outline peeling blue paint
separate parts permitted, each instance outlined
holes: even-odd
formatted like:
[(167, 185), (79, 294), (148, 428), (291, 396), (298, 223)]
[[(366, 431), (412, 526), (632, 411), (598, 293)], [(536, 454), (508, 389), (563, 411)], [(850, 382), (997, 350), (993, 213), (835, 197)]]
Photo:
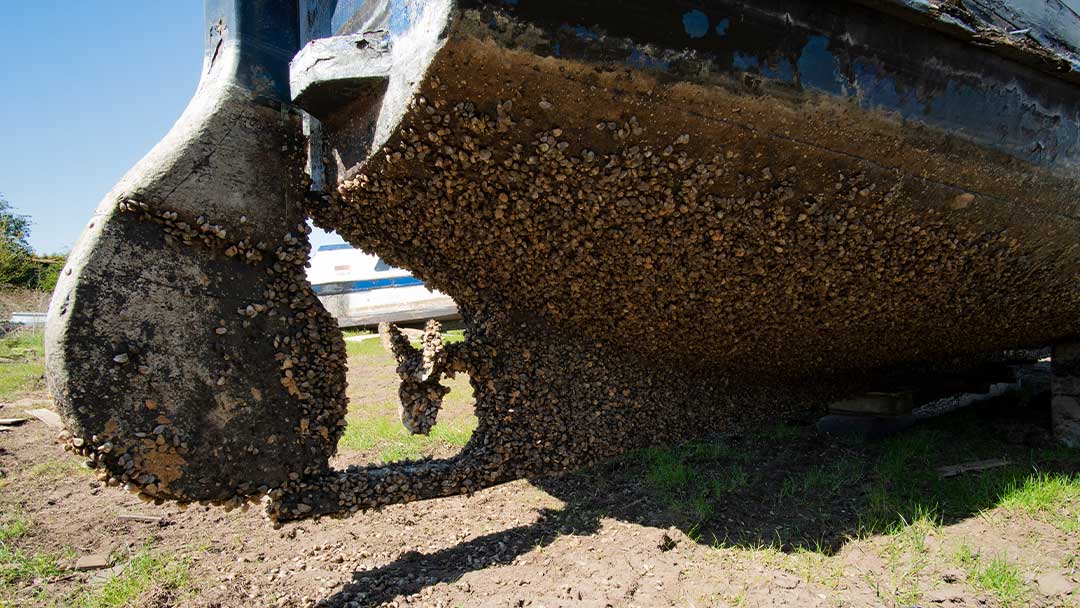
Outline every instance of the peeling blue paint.
[(755, 72), (765, 77), (789, 83), (795, 82), (795, 75), (792, 64), (789, 60), (782, 58), (774, 62), (767, 60), (762, 60), (755, 56), (741, 53), (737, 51), (733, 55), (732, 65), (736, 70)]
[(842, 94), (845, 88), (842, 84), (838, 61), (834, 55), (828, 51), (829, 39), (823, 36), (811, 36), (802, 51), (797, 63), (797, 69), (802, 87), (809, 87), (836, 94)]
[(715, 28), (715, 32), (721, 37), (726, 36), (730, 23), (730, 18), (724, 18), (719, 21)]
[(771, 79), (778, 80), (789, 83), (795, 82), (795, 77), (793, 68), (791, 62), (785, 58), (777, 61), (775, 65), (766, 64), (761, 69), (761, 74)]
[(563, 26), (561, 29), (567, 30), (571, 32), (579, 38), (589, 41), (598, 41), (600, 38), (599, 34), (583, 26), (572, 26), (574, 27)]
[(709, 21), (707, 16), (704, 12), (695, 9), (684, 13), (682, 19), (685, 32), (692, 38), (702, 38), (708, 33), (709, 27)]
[(902, 90), (898, 89), (894, 80), (881, 74), (879, 67), (872, 63), (862, 59), (858, 59), (853, 63), (852, 68), (855, 80), (851, 85), (855, 89), (859, 105), (866, 108), (877, 108), (898, 112), (905, 118), (918, 118), (927, 113), (927, 107), (916, 90)]
[(1003, 86), (991, 91), (976, 81), (966, 82), (962, 79), (948, 81), (944, 88), (930, 91), (916, 89), (900, 90), (892, 78), (885, 76), (873, 63), (859, 59), (851, 63), (853, 80), (845, 82), (841, 88), (846, 95), (856, 95), (860, 107), (900, 113), (903, 118), (964, 132), (974, 139), (992, 144), (1037, 163), (1058, 163), (1058, 156), (1080, 139), (1080, 114), (1063, 115), (1041, 106), (1017, 86)]
[(733, 56), (732, 65), (736, 70), (746, 71), (757, 68), (758, 64), (758, 59), (754, 56), (735, 51)]
[(670, 66), (670, 62), (657, 59), (635, 48), (627, 59), (627, 63), (635, 67), (647, 69), (657, 69), (667, 71)]

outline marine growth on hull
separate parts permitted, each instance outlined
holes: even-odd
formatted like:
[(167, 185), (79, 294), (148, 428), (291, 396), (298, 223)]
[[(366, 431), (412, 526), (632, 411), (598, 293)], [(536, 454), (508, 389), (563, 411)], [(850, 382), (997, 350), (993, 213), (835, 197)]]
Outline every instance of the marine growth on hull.
[[(1080, 317), (1077, 181), (1060, 167), (813, 87), (727, 71), (714, 56), (515, 20), (510, 9), (431, 2), (408, 34), (391, 41), (383, 30), (330, 40), (310, 64), (328, 63), (327, 82), (314, 82), (303, 101), (320, 122), (308, 142), (330, 176), (325, 191), (313, 192), (301, 171), (300, 112), (246, 93), (223, 103), (192, 104), (198, 135), (179, 140), (185, 156), (163, 180), (151, 154), (145, 185), (118, 190), (106, 202), (86, 262), (57, 310), (56, 393), (71, 427), (70, 446), (100, 465), (104, 478), (153, 500), (210, 501), (231, 506), (265, 498), (268, 516), (277, 521), (350, 513), (387, 504), (465, 493), (508, 480), (575, 469), (639, 447), (811, 413), (826, 403), (870, 388), (889, 369), (958, 369), (989, 352), (1044, 346), (1075, 331)], [(455, 458), (332, 470), (328, 463), (345, 424), (345, 349), (335, 324), (303, 278), (308, 247), (304, 215), (455, 299), (465, 322), (465, 342), (444, 345), (431, 323), (418, 350), (398, 332), (389, 340), (399, 373), (403, 424), (424, 434), (437, 422), (448, 374), (469, 374), (479, 426)], [(177, 188), (202, 173), (245, 194), (247, 207)], [(951, 41), (935, 70), (970, 65), (974, 51)], [(217, 148), (219, 131), (233, 134), (237, 156), (262, 145), (238, 170)], [(851, 8), (854, 36), (871, 35), (879, 14)], [(1018, 83), (1050, 81), (1026, 67), (1016, 69)], [(799, 4), (807, 18), (833, 19), (834, 13)], [(131, 281), (132, 289), (98, 290), (95, 283)], [(413, 43), (428, 55), (392, 55)], [(265, 215), (251, 222), (237, 207)], [(659, 70), (657, 56), (678, 66)]]
[[(469, 327), (459, 358), (473, 379), (480, 427), (459, 458), (396, 469), (344, 471), (295, 490), (280, 508), (334, 512), (465, 491), (514, 478), (584, 465), (641, 445), (745, 425), (812, 408), (865, 385), (869, 370), (981, 353), (1010, 346), (1044, 344), (1063, 326), (1074, 324), (1080, 291), (1066, 269), (1074, 259), (1048, 259), (1020, 240), (1040, 219), (1026, 210), (1009, 210), (1010, 231), (994, 208), (1013, 186), (976, 195), (959, 186), (878, 164), (822, 145), (844, 133), (803, 140), (793, 131), (805, 111), (820, 125), (852, 119), (839, 104), (793, 106), (687, 86), (666, 88), (643, 74), (616, 72), (596, 76), (589, 67), (469, 42), (446, 48), (392, 138), (363, 168), (310, 210), (316, 222), (416, 273), (458, 302)], [(892, 118), (861, 117), (864, 127), (910, 139)], [(468, 68), (468, 81), (453, 76)]]

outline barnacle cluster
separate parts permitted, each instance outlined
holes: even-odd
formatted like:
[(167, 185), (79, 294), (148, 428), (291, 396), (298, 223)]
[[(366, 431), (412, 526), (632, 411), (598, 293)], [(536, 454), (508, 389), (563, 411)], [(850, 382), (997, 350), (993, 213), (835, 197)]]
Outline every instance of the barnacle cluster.
[[(898, 158), (892, 167), (843, 151), (844, 128), (866, 129), (862, 142), (917, 151), (920, 140), (896, 121), (809, 98), (799, 110), (815, 116), (805, 124), (790, 121), (792, 110), (775, 99), (748, 100), (718, 88), (667, 86), (628, 71), (597, 75), (591, 68), (474, 41), (450, 42), (441, 54), (392, 138), (328, 197), (309, 206), (315, 221), (455, 297), (466, 320), (467, 338), (458, 356), (472, 379), (479, 425), (470, 443), (454, 459), (381, 467), (358, 467), (301, 480), (271, 501), (273, 516), (341, 514), (384, 504), (466, 492), (501, 481), (588, 464), (635, 447), (760, 422), (806, 411), (872, 383), (870, 371), (920, 362), (927, 365), (1004, 348), (1043, 344), (1075, 325), (1080, 297), (1074, 250), (1032, 239), (1041, 224), (1040, 196), (1060, 186), (1051, 181), (1027, 189), (1036, 205), (1017, 203), (1024, 191), (976, 148), (958, 183), (982, 185), (974, 192), (939, 178), (943, 155)], [(908, 169), (922, 160), (921, 174)]]
[[(283, 394), (275, 396), (295, 402), (296, 419), (283, 421), (278, 431), (263, 429), (268, 435), (233, 438), (246, 444), (240, 451), (254, 461), (271, 446), (307, 453), (305, 466), (286, 475), (294, 479), (324, 471), (342, 432), (345, 409), (344, 346), (334, 320), (322, 308), (306, 280), (305, 269), (308, 258), (308, 225), (295, 225), (295, 233), (284, 234), (276, 247), (248, 238), (230, 240), (225, 228), (202, 217), (190, 218), (131, 198), (118, 202), (118, 210), (138, 222), (156, 226), (164, 247), (199, 247), (263, 272), (262, 293), (254, 294), (227, 319), (207, 319), (207, 340), (223, 345), (214, 351), (222, 359), (215, 368), (223, 371), (212, 382), (218, 390), (235, 381), (232, 371), (242, 369), (246, 362), (231, 355), (226, 342), (271, 341)], [(208, 444), (198, 428), (191, 428), (191, 419), (175, 420), (192, 414), (148, 397), (135, 404), (138, 411), (107, 421), (99, 432), (83, 438), (66, 431), (62, 437), (68, 449), (85, 456), (108, 485), (122, 485), (147, 501), (211, 502), (231, 508), (261, 499), (272, 486), (238, 479), (228, 486), (215, 488), (208, 479), (201, 487), (191, 478), (200, 476), (200, 471), (190, 471), (188, 465), (196, 450), (214, 451), (222, 447)], [(110, 363), (141, 393), (152, 394), (154, 368), (144, 363), (154, 347), (133, 342), (123, 345)], [(272, 387), (252, 387), (248, 404), (222, 401), (216, 405), (234, 411), (250, 408), (278, 407)], [(191, 487), (199, 487), (199, 495), (191, 496)]]

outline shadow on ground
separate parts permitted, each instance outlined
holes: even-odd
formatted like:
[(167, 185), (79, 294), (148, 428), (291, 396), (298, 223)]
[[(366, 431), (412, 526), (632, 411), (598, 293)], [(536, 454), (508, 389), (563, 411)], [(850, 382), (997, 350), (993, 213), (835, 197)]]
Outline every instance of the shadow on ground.
[[(850, 539), (891, 532), (921, 518), (950, 524), (994, 507), (1041, 475), (1080, 475), (1080, 451), (1055, 447), (1050, 435), (1048, 397), (1022, 407), (1007, 397), (933, 419), (875, 444), (854, 443), (817, 434), (811, 421), (793, 421), (754, 435), (725, 435), (695, 441), (673, 448), (648, 448), (566, 476), (531, 481), (566, 504), (562, 510), (544, 510), (537, 522), (483, 536), (444, 550), (426, 554), (410, 551), (388, 566), (354, 573), (354, 580), (320, 605), (376, 605), (442, 582), (454, 582), (468, 572), (505, 564), (564, 535), (587, 535), (596, 532), (605, 517), (665, 529), (675, 526), (699, 544), (753, 549), (808, 550), (830, 555)], [(956, 477), (941, 478), (937, 467), (992, 458), (1007, 458), (1011, 465)]]

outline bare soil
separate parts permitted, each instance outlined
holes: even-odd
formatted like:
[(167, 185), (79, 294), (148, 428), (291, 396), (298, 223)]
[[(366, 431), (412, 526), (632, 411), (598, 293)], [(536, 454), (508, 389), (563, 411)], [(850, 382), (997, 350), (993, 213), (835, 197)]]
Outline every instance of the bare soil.
[[(24, 514), (33, 522), (27, 534), (11, 541), (23, 553), (60, 555), (64, 569), (86, 554), (107, 553), (117, 565), (142, 546), (189, 565), (190, 580), (177, 590), (153, 585), (127, 605), (203, 607), (266, 606), (1007, 606), (1080, 606), (1080, 499), (1068, 495), (1042, 513), (1010, 507), (1006, 497), (1033, 474), (1030, 465), (1076, 482), (1080, 461), (1075, 451), (1053, 449), (1046, 434), (1044, 409), (1017, 412), (997, 405), (954, 415), (881, 444), (852, 444), (816, 435), (809, 421), (796, 421), (750, 436), (725, 436), (669, 450), (647, 450), (560, 478), (513, 482), (466, 496), (389, 507), (343, 520), (304, 522), (274, 529), (256, 509), (228, 513), (216, 508), (155, 506), (97, 481), (54, 441), (56, 431), (35, 420), (0, 435), (0, 510)], [(350, 357), (350, 393), (358, 415), (384, 415), (396, 393), (391, 360), (382, 354)], [(77, 590), (93, 589), (92, 572), (66, 571), (62, 575), (17, 580), (1, 591), (0, 605), (27, 606), (68, 605)], [(987, 455), (1007, 456), (1020, 466), (970, 475), (954, 484), (924, 475), (933, 467)], [(905, 476), (887, 477), (895, 454), (917, 453), (927, 436), (935, 440), (927, 462), (898, 463), (926, 482), (926, 494), (904, 495)], [(1016, 593), (996, 583), (988, 564), (997, 558), (1019, 580)], [(380, 446), (365, 450), (342, 450), (337, 465), (379, 459)], [(468, 399), (448, 399), (446, 417), (459, 420), (470, 415)], [(37, 391), (0, 409), (3, 417), (47, 396)], [(433, 444), (424, 449), (437, 457), (452, 454), (456, 446)], [(118, 515), (160, 516), (161, 522), (122, 521)], [(936, 512), (933, 517), (916, 520), (917, 507)], [(468, 389), (461, 379), (454, 384), (460, 394)]]

